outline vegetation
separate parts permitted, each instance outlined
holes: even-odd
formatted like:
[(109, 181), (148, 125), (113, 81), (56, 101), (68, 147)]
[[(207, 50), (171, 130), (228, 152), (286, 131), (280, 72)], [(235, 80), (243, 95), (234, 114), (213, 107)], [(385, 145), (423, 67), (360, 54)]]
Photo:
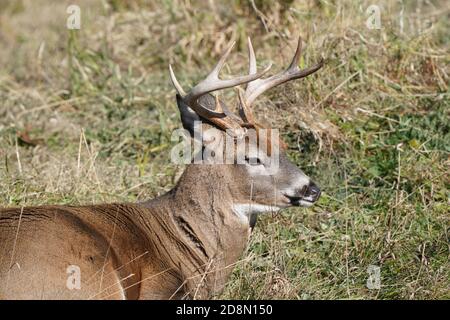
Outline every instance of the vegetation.
[[(314, 75), (270, 91), (258, 100), (255, 107), (260, 120), (280, 129), (292, 157), (324, 190), (319, 204), (309, 209), (293, 208), (276, 215), (260, 217), (246, 253), (238, 264), (222, 298), (243, 299), (450, 299), (449, 132), (449, 4), (445, 1), (350, 1), (314, 0), (273, 2), (264, 0), (202, 1), (165, 0), (160, 2), (140, 0), (76, 1), (81, 9), (81, 30), (66, 29), (68, 1), (3, 0), (0, 5), (0, 201), (2, 206), (23, 206), (47, 204), (87, 204), (103, 202), (136, 201), (154, 197), (167, 191), (175, 184), (184, 167), (170, 163), (171, 132), (181, 126), (168, 73), (168, 63), (172, 64), (185, 89), (204, 77), (232, 38), (238, 44), (229, 59), (225, 74), (241, 74), (247, 71), (246, 37), (251, 36), (261, 66), (273, 60), (273, 72), (287, 66), (299, 34), (304, 39), (305, 47), (301, 65), (308, 66), (325, 57), (326, 66)], [(366, 286), (369, 266), (380, 267), (381, 288), (372, 290)], [(365, 23), (374, 14), (365, 10), (374, 3), (380, 8), (381, 29), (370, 29)], [(230, 101), (235, 101), (235, 91), (221, 93)]]

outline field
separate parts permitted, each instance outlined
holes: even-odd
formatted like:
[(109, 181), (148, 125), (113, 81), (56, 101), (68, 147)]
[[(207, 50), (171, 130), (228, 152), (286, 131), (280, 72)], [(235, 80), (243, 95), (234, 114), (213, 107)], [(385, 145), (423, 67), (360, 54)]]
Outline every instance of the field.
[[(254, 110), (259, 120), (279, 129), (289, 148), (289, 157), (322, 187), (323, 194), (318, 204), (309, 209), (293, 208), (276, 215), (261, 216), (245, 254), (239, 262), (221, 298), (228, 299), (450, 299), (450, 245), (449, 184), (450, 144), (449, 121), (450, 6), (448, 1), (350, 1), (316, 0), (274, 2), (261, 0), (205, 1), (166, 0), (161, 2), (140, 0), (62, 1), (0, 0), (0, 206), (15, 206), (53, 204), (88, 204), (106, 202), (132, 202), (154, 197), (172, 189), (184, 167), (170, 162), (171, 132), (181, 126), (175, 100), (175, 91), (169, 80), (168, 65), (172, 64), (182, 85), (187, 89), (207, 74), (231, 39), (237, 40), (237, 45), (229, 58), (223, 77), (247, 72), (246, 38), (251, 35), (260, 66), (273, 61), (272, 73), (288, 66), (295, 48), (296, 38), (300, 34), (305, 43), (301, 66), (312, 65), (322, 57), (327, 61), (323, 69), (310, 77), (278, 87), (258, 99)], [(77, 4), (81, 10), (81, 29), (69, 30), (66, 26), (68, 4)], [(235, 91), (222, 92), (223, 99), (234, 101)], [(379, 8), (380, 20), (371, 20)], [(376, 11), (365, 12), (374, 3)], [(373, 281), (378, 270), (380, 282)]]

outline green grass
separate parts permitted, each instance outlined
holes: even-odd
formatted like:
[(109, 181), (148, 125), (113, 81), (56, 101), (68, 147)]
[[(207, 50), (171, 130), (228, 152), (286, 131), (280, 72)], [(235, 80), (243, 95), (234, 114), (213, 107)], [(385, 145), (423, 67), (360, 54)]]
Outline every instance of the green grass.
[[(246, 37), (251, 35), (260, 67), (272, 60), (277, 70), (287, 65), (294, 49), (296, 35), (300, 34), (306, 43), (301, 65), (311, 65), (323, 55), (327, 65), (315, 75), (270, 91), (258, 100), (255, 110), (260, 120), (280, 129), (289, 148), (289, 155), (324, 191), (319, 204), (309, 209), (294, 208), (275, 216), (268, 215), (260, 218), (247, 251), (237, 266), (222, 297), (240, 299), (450, 299), (449, 132), (449, 39), (448, 4), (444, 1), (432, 1), (427, 5), (419, 1), (405, 1), (403, 33), (399, 26), (400, 8), (398, 1), (378, 1), (382, 9), (382, 30), (369, 30), (365, 25), (365, 10), (371, 3), (363, 1), (286, 1), (281, 3), (233, 1), (227, 6), (213, 2), (198, 6), (181, 1), (165, 1), (158, 5), (144, 0), (107, 2), (109, 6), (79, 0), (82, 12), (82, 30), (69, 32), (65, 27), (65, 2), (7, 1), (0, 5), (2, 20), (0, 27), (0, 99), (0, 204), (6, 206), (53, 204), (72, 204), (143, 200), (164, 193), (174, 185), (184, 168), (170, 163), (171, 132), (180, 126), (173, 90), (168, 79), (168, 64), (172, 63), (182, 85), (186, 88), (205, 76), (232, 37), (238, 42), (223, 73), (238, 74), (247, 71)], [(381, 289), (369, 290), (366, 286), (369, 265), (381, 267)], [(236, 99), (231, 90), (222, 94), (229, 100)]]

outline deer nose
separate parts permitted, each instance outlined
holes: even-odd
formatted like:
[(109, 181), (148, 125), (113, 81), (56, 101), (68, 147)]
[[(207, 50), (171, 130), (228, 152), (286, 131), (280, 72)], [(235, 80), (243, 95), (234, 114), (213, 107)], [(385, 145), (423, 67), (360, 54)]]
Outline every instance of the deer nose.
[(315, 202), (319, 199), (321, 192), (320, 188), (313, 182), (311, 180), (308, 185), (306, 187), (304, 192), (303, 199), (311, 202)]

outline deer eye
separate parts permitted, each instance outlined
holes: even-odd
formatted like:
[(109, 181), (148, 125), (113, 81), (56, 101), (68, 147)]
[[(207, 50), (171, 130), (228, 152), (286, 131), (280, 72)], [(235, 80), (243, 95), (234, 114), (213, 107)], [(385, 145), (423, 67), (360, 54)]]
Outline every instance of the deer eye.
[(262, 163), (260, 159), (256, 157), (247, 157), (246, 155), (245, 160), (249, 165), (255, 166), (259, 165), (263, 164)]

